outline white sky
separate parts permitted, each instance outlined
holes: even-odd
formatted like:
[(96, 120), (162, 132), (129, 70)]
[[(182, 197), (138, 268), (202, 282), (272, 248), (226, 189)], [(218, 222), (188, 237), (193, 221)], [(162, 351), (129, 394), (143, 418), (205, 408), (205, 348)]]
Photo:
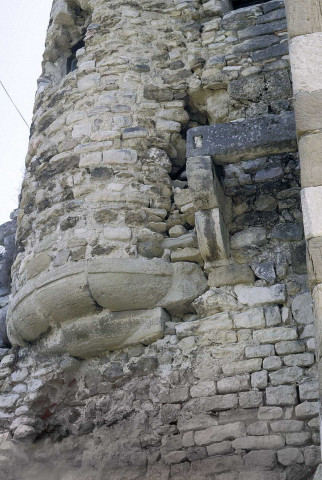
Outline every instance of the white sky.
[[(36, 81), (41, 72), (41, 63), (52, 0), (1, 0), (0, 29), (0, 78), (30, 126), (36, 88)], [(11, 211), (17, 207), (19, 194), (24, 170), (24, 162), (27, 150), (29, 131), (0, 86), (0, 225), (8, 220)]]

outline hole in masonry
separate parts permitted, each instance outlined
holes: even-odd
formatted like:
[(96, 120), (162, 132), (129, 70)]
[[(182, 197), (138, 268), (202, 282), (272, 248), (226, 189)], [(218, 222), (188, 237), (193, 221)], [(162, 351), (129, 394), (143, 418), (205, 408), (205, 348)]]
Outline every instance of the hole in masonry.
[(251, 6), (262, 4), (267, 2), (267, 0), (233, 0), (233, 9), (235, 10), (246, 7)]
[(203, 145), (203, 136), (201, 135), (196, 135), (198, 136), (194, 136), (193, 143), (194, 141), (194, 148), (201, 148)]
[(71, 72), (76, 70), (78, 67), (78, 60), (76, 55), (78, 50), (85, 47), (84, 39), (82, 39), (70, 49), (72, 54), (68, 57), (67, 62), (66, 72), (67, 74)]

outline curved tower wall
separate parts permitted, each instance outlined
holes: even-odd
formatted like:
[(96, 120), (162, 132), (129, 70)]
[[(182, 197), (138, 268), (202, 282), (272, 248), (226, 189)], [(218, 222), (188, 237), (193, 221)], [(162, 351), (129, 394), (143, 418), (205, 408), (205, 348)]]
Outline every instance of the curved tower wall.
[(230, 12), (229, 1), (143, 1), (130, 3), (96, 0), (92, 2), (54, 2), (36, 105), (18, 221), (17, 244), (18, 254), (12, 270), (13, 287), (8, 316), (8, 333), (14, 347), (0, 349), (0, 465), (8, 480), (106, 480), (209, 480), (290, 480), (312, 476), (320, 460), (318, 380), (311, 296), (308, 287), (300, 196), (300, 168), (297, 151), (284, 2), (277, 0)]

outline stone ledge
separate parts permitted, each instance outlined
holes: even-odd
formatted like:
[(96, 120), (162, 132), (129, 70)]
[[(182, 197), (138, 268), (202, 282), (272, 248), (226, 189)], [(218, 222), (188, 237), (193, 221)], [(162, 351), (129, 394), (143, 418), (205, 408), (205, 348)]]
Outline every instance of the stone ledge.
[(94, 258), (89, 260), (66, 265), (41, 274), (27, 283), (11, 301), (7, 319), (7, 328), (10, 341), (15, 345), (21, 345), (36, 340), (50, 329), (62, 324), (82, 318), (96, 315), (103, 310), (115, 312), (152, 309), (156, 307), (163, 307), (176, 316), (193, 311), (191, 305), (192, 301), (204, 292), (207, 287), (206, 279), (201, 269), (198, 265), (186, 262), (168, 263), (162, 260), (144, 260), (140, 258)]
[(218, 124), (211, 126), (191, 128), (187, 133), (187, 157), (204, 156), (214, 156), (217, 164), (222, 163), (230, 163), (257, 158), (261, 156), (278, 154), (297, 150), (295, 121), (294, 112), (277, 115), (268, 115), (252, 118), (247, 120), (232, 122), (225, 124)]

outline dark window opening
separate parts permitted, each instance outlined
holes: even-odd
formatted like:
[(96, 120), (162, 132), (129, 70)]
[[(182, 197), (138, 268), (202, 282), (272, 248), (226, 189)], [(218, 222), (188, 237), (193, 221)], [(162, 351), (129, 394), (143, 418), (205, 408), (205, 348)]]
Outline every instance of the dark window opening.
[(237, 9), (260, 4), (265, 3), (269, 0), (233, 0), (233, 7), (235, 10)]
[(78, 67), (78, 60), (76, 56), (76, 52), (80, 49), (84, 47), (85, 47), (85, 45), (84, 40), (81, 40), (71, 48), (71, 52), (72, 54), (68, 57), (67, 61), (67, 65), (66, 72), (67, 74), (71, 72), (76, 70)]

